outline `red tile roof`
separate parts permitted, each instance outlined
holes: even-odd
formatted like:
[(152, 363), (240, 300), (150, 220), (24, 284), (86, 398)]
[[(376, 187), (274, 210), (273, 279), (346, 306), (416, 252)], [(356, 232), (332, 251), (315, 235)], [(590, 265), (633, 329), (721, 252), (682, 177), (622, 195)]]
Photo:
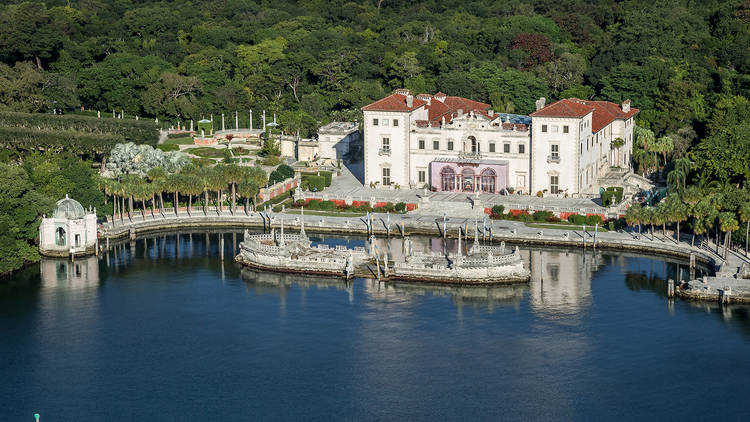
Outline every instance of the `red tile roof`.
[(572, 117), (579, 118), (583, 117), (595, 109), (591, 106), (587, 105), (575, 99), (562, 99), (530, 114), (533, 117)]
[(386, 111), (405, 112), (409, 112), (427, 104), (427, 102), (418, 98), (413, 98), (413, 102), (412, 107), (407, 107), (406, 102), (406, 95), (396, 93), (372, 103), (361, 108), (364, 111)]
[(629, 113), (624, 113), (620, 105), (611, 102), (603, 101), (585, 101), (586, 104), (591, 105), (595, 108), (592, 120), (592, 131), (597, 132), (616, 119), (626, 119), (635, 116), (640, 110), (631, 107)]
[(560, 100), (530, 114), (533, 117), (570, 117), (581, 118), (592, 112), (592, 132), (597, 132), (612, 122), (617, 119), (626, 119), (632, 117), (637, 114), (639, 110), (631, 107), (628, 113), (622, 111), (621, 105), (605, 101), (589, 101), (572, 98)]

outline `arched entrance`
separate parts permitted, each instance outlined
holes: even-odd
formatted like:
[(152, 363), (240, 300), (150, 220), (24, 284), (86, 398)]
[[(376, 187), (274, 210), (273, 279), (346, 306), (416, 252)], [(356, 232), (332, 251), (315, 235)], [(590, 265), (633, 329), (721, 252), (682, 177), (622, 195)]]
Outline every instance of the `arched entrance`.
[(485, 168), (481, 173), (481, 188), (482, 192), (495, 193), (496, 189), (496, 185), (497, 175), (495, 171), (490, 168)]
[(442, 191), (453, 191), (455, 186), (455, 171), (450, 167), (446, 166), (442, 168), (440, 173), (441, 177), (441, 187)]
[(66, 246), (66, 234), (65, 230), (61, 227), (60, 227), (55, 230), (55, 242), (57, 246)]
[(475, 187), (474, 174), (474, 170), (467, 168), (461, 172), (462, 178), (462, 190), (466, 192), (473, 192)]

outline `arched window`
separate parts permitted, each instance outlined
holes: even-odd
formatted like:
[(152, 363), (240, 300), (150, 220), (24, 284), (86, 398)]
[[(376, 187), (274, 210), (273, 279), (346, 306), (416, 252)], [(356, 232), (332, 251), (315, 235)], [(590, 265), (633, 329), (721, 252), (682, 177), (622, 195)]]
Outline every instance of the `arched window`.
[(468, 139), (470, 142), (471, 153), (479, 153), (479, 144), (475, 137), (473, 136), (469, 136)]
[(441, 183), (442, 191), (453, 191), (454, 189), (455, 177), (455, 173), (453, 169), (447, 166), (446, 166), (441, 169), (440, 175), (441, 173)]
[(60, 227), (56, 229), (55, 234), (55, 241), (57, 246), (66, 246), (66, 235), (65, 230), (61, 227)]
[(474, 170), (467, 168), (462, 171), (462, 190), (464, 191), (473, 192), (475, 183), (474, 182)]
[(495, 193), (496, 184), (497, 176), (496, 172), (490, 168), (485, 168), (481, 173), (481, 190), (484, 192)]

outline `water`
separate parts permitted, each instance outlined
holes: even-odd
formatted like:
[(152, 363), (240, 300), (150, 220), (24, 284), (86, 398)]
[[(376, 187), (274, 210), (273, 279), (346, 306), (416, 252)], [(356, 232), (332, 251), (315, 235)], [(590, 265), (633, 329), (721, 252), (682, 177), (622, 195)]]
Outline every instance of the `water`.
[[(677, 263), (618, 253), (589, 255), (573, 250), (522, 251), (533, 272), (531, 284), (497, 289), (441, 288), (412, 285), (387, 285), (360, 279), (347, 284), (339, 280), (243, 271), (231, 262), (232, 234), (224, 234), (227, 262), (218, 260), (218, 233), (182, 235), (177, 249), (174, 235), (157, 235), (132, 249), (125, 244), (100, 260), (93, 258), (71, 262), (48, 260), (0, 285), (0, 420), (33, 420), (33, 413), (41, 413), (43, 420), (228, 420), (283, 419), (343, 420), (530, 419), (561, 420), (584, 419), (748, 419), (746, 399), (750, 369), (750, 319), (747, 307), (728, 307), (667, 300), (664, 278), (680, 275)], [(361, 245), (363, 241), (326, 238), (318, 241)], [(416, 242), (422, 249), (435, 248), (436, 243), (423, 239)], [(390, 246), (398, 256), (399, 240)]]

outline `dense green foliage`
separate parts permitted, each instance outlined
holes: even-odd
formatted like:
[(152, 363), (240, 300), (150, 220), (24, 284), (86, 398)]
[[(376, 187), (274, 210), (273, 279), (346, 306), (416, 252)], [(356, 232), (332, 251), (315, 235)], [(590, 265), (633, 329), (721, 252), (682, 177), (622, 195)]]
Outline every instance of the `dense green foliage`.
[(286, 164), (281, 164), (283, 165), (278, 166), (275, 170), (270, 173), (268, 183), (270, 185), (289, 179), (294, 177), (294, 169)]
[(78, 132), (83, 134), (108, 135), (122, 139), (126, 142), (132, 142), (138, 144), (147, 144), (155, 146), (159, 138), (158, 128), (153, 121), (145, 120), (99, 119), (95, 117), (72, 115), (54, 115), (34, 113), (0, 112), (0, 127), (35, 129), (50, 132), (54, 131), (71, 132)]
[(262, 2), (246, 0), (167, 0), (154, 2), (51, 0), (43, 2), (13, 1), (0, 9), (0, 79), (8, 82), (0, 92), (0, 108), (32, 112), (82, 105), (89, 109), (124, 111), (127, 115), (156, 116), (170, 121), (240, 111), (265, 109), (278, 114), (283, 131), (308, 133), (322, 120), (357, 117), (359, 107), (401, 86), (420, 92), (441, 91), (489, 102), (498, 110), (528, 113), (539, 95), (554, 99), (571, 96), (619, 101), (629, 97), (642, 112), (639, 120), (659, 137), (692, 127), (702, 137), (716, 113), (717, 105), (735, 95), (748, 99), (750, 87), (749, 6), (746, 0), (704, 2), (698, 7), (686, 1), (671, 0), (658, 2), (640, 0), (588, 2), (455, 0), (439, 1), (315, 0)]
[(53, 209), (55, 201), (68, 194), (81, 202), (84, 207), (95, 207), (102, 216), (104, 209), (104, 195), (97, 189), (95, 172), (91, 169), (91, 165), (68, 153), (46, 153), (27, 156), (23, 165), (0, 164), (0, 275), (14, 270), (29, 262), (33, 262), (39, 259), (36, 244), (38, 237), (38, 228), (42, 214), (49, 214)]

